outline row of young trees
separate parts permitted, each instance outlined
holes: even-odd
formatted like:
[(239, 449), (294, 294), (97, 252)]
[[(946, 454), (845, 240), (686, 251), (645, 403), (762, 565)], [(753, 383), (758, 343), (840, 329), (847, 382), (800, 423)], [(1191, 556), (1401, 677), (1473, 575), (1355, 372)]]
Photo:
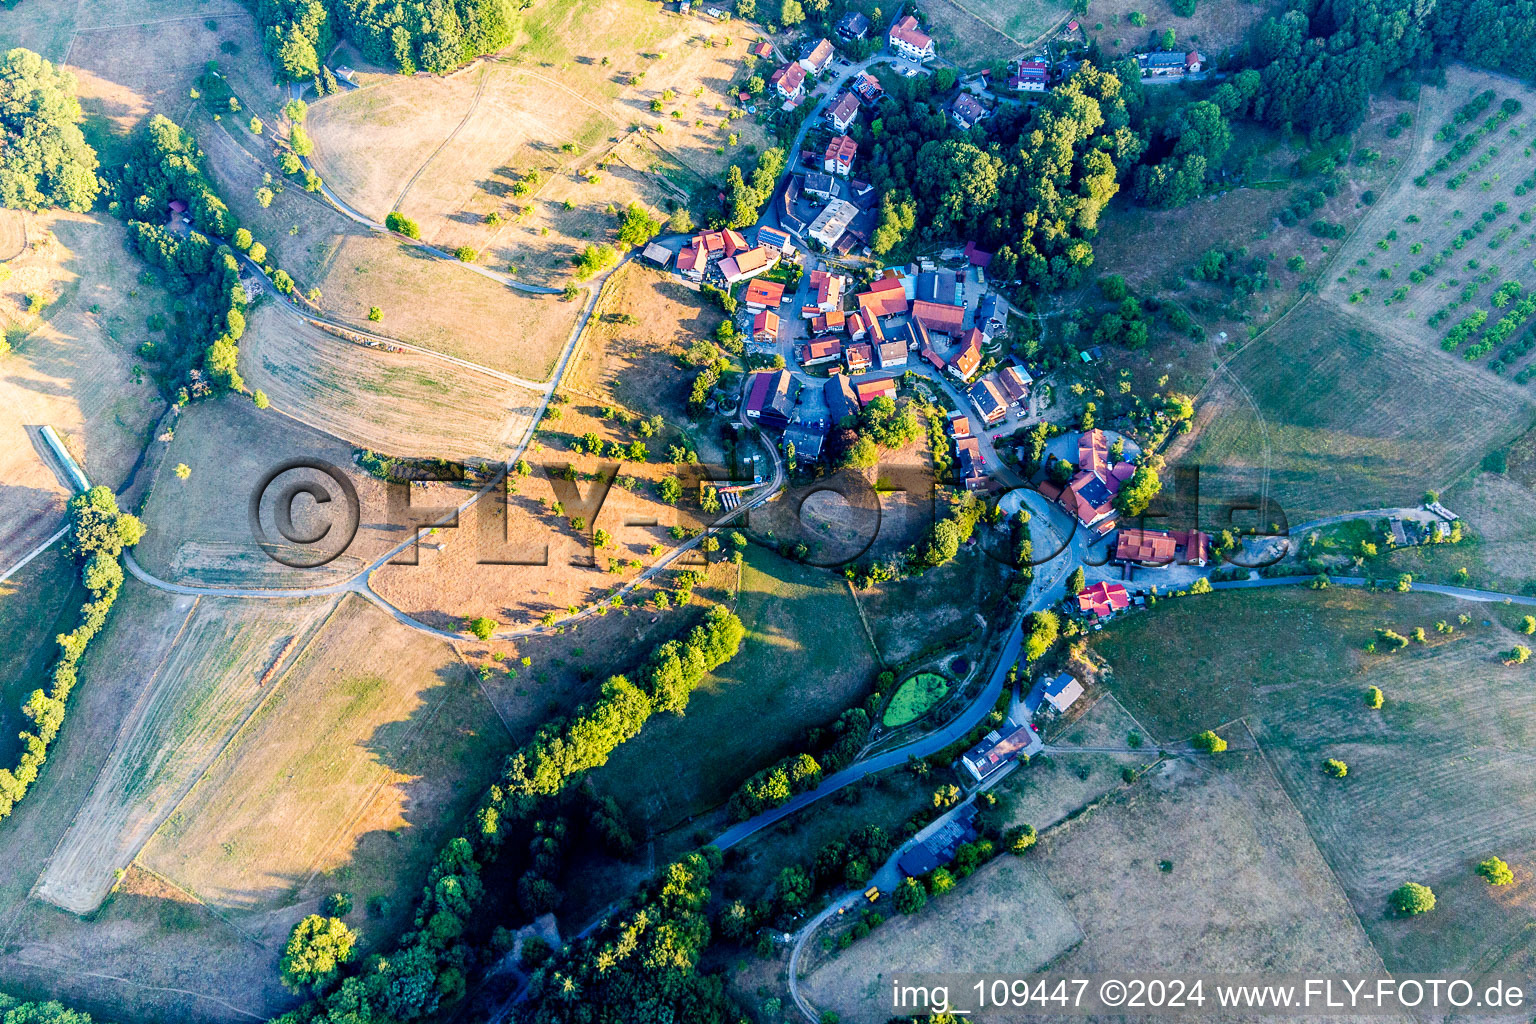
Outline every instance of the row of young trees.
[(111, 489), (99, 485), (71, 499), (68, 505), (70, 536), (68, 544), (89, 597), (82, 606), (74, 629), (56, 636), (60, 651), (51, 668), (47, 689), (39, 688), (33, 691), (21, 709), (32, 725), (20, 733), (21, 753), (14, 768), (0, 768), (0, 819), (7, 818), (38, 777), (51, 743), (64, 723), (68, 699), (78, 678), (79, 664), (90, 642), (101, 629), (118, 596), (124, 577), (120, 556), (124, 548), (137, 544), (144, 534), (143, 524), (133, 515), (120, 511)]
[(257, 0), (254, 11), (264, 31), (264, 44), (269, 58), (284, 77), (295, 82), (310, 80), (320, 73), (325, 56), (342, 37), (356, 46), (370, 62), (409, 74), (425, 71), (442, 75), (479, 56), (501, 49), (512, 41), (519, 23), (519, 14), (532, 0), (371, 0)]
[(637, 734), (653, 713), (667, 711), (682, 714), (694, 689), (711, 670), (735, 656), (745, 632), (740, 619), (726, 609), (716, 605), (686, 639), (669, 641), (657, 649), (636, 673), (637, 684), (622, 675), (611, 676), (602, 686), (600, 699), (589, 709), (579, 709), (570, 719), (547, 723), (530, 742), (510, 758), (504, 779), (506, 793), (549, 795), (558, 793), (572, 776), (605, 763), (613, 750)]

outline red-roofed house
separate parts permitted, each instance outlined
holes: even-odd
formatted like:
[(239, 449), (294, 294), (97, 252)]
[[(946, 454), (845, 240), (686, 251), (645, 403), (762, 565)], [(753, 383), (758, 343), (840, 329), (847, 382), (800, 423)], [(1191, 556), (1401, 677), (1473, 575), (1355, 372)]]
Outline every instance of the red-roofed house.
[(1041, 93), (1047, 90), (1049, 75), (1049, 64), (1039, 59), (1020, 59), (1011, 66), (1011, 73), (1007, 83), (1010, 90), (1016, 92), (1030, 92)]
[(682, 249), (677, 256), (676, 267), (683, 276), (696, 280), (702, 280), (707, 263), (704, 250), (696, 246), (690, 246)]
[(810, 326), (813, 337), (831, 333), (844, 331), (846, 326), (846, 314), (839, 309), (820, 314), (812, 319)]
[(1105, 532), (1111, 527), (1114, 510), (1113, 499), (1125, 482), (1133, 475), (1135, 467), (1127, 461), (1110, 465), (1107, 440), (1102, 430), (1093, 429), (1080, 436), (1078, 447), (1078, 471), (1060, 497), (1060, 505), (1077, 517), (1083, 526), (1099, 526), (1099, 532)]
[(782, 283), (758, 280), (753, 280), (749, 284), (744, 294), (744, 300), (749, 310), (767, 309), (777, 307), (782, 301), (785, 288)]
[(912, 304), (911, 314), (913, 319), (917, 320), (930, 330), (951, 335), (958, 335), (962, 328), (965, 311), (963, 307), (925, 300), (915, 300)]
[(916, 18), (908, 14), (895, 23), (890, 30), (888, 36), (889, 45), (903, 56), (915, 61), (922, 62), (929, 60), (935, 55), (933, 39), (921, 31)]
[(836, 130), (841, 133), (845, 133), (857, 117), (859, 106), (859, 100), (853, 93), (849, 92), (841, 95), (835, 104), (828, 111), (827, 115), (828, 119)]
[(1117, 535), (1115, 558), (1120, 561), (1150, 564), (1159, 567), (1170, 565), (1174, 561), (1177, 545), (1175, 538), (1169, 532), (1132, 528), (1122, 528)]
[(766, 344), (772, 344), (777, 343), (780, 323), (777, 313), (766, 309), (756, 314), (752, 322), (752, 337), (755, 342)]
[(726, 256), (731, 256), (750, 248), (744, 236), (735, 230), (727, 227), (720, 232)]
[(952, 354), (948, 365), (951, 373), (963, 381), (969, 378), (979, 366), (982, 358), (982, 335), (978, 329), (974, 328), (965, 334), (958, 349)]
[(822, 270), (812, 270), (808, 286), (815, 296), (814, 311), (827, 312), (841, 308), (843, 291), (848, 280), (841, 275)]
[(791, 103), (798, 103), (803, 96), (806, 71), (800, 64), (794, 63), (778, 69), (770, 76), (769, 84), (782, 98)]
[(857, 153), (857, 143), (848, 135), (841, 135), (832, 139), (828, 144), (823, 157), (824, 173), (844, 177), (850, 176), (853, 161)]
[(850, 374), (856, 375), (868, 371), (870, 367), (873, 353), (872, 345), (861, 343), (848, 345), (845, 349), (844, 354), (845, 364)]
[(872, 282), (866, 291), (857, 294), (855, 298), (861, 309), (875, 316), (901, 315), (908, 311), (908, 302), (905, 291), (900, 281), (893, 277), (885, 277)]
[(734, 255), (728, 256), (719, 263), (720, 271), (728, 286), (752, 278), (771, 270), (779, 261), (780, 255), (778, 251), (764, 246), (739, 251)]
[(866, 406), (876, 398), (885, 397), (895, 400), (897, 392), (896, 378), (882, 378), (856, 383), (855, 392), (861, 404)]
[(1079, 609), (1084, 612), (1091, 612), (1101, 618), (1107, 617), (1129, 606), (1129, 595), (1123, 584), (1101, 581), (1086, 588), (1077, 595)]
[(759, 59), (770, 57), (773, 51), (772, 46), (767, 40), (763, 40), (752, 46), (749, 52)]
[(878, 79), (868, 72), (864, 71), (855, 76), (852, 85), (853, 90), (858, 96), (861, 102), (872, 105), (876, 104), (883, 95), (884, 90)]
[(799, 360), (802, 366), (808, 366), (840, 359), (843, 353), (843, 345), (840, 339), (834, 338), (813, 340), (801, 347)]

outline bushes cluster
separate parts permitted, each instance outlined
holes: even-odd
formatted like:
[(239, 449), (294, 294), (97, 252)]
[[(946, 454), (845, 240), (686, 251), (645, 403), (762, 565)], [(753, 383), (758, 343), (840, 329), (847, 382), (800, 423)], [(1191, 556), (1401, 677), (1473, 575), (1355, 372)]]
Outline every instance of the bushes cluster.
[(145, 530), (137, 517), (119, 510), (112, 490), (100, 485), (72, 499), (67, 507), (70, 530), (69, 549), (74, 556), (89, 599), (82, 605), (74, 630), (56, 636), (60, 651), (51, 668), (48, 689), (34, 689), (21, 709), (32, 725), (20, 733), (21, 753), (14, 768), (0, 768), (0, 820), (7, 818), (35, 781), (46, 760), (48, 748), (62, 726), (66, 714), (68, 698), (78, 678), (79, 663), (91, 641), (101, 629), (119, 593), (124, 577), (120, 556), (123, 549), (139, 542)]
[[(765, 810), (782, 805), (795, 795), (818, 786), (825, 774), (837, 771), (854, 762), (866, 742), (874, 715), (884, 699), (884, 693), (877, 689), (861, 705), (843, 711), (831, 726), (808, 729), (805, 739), (806, 750), (786, 757), (774, 765), (755, 774), (744, 782), (730, 798), (729, 809), (732, 822), (746, 820)], [(881, 673), (882, 686), (887, 686), (895, 680), (890, 673)]]
[(343, 38), (355, 45), (368, 61), (409, 75), (421, 71), (444, 74), (483, 54), (497, 51), (511, 42), (519, 22), (518, 12), (527, 6), (514, 0), (451, 0), (439, 3), (428, 0), (408, 0), (384, 6), (367, 0), (266, 0), (255, 7), (267, 55), (283, 78), (294, 83), (322, 76), (321, 95), (335, 90), (334, 77), (319, 61)]

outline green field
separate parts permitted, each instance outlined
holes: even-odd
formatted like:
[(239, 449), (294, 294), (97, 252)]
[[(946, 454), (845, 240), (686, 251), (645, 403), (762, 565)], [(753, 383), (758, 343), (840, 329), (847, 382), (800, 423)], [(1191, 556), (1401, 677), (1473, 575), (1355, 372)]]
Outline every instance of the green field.
[[(1517, 963), (1528, 941), (1529, 895), (1524, 889), (1500, 893), (1468, 880), (1472, 866), (1487, 856), (1503, 856), (1525, 880), (1536, 865), (1536, 768), (1526, 753), (1536, 738), (1536, 694), (1530, 666), (1504, 667), (1499, 655), (1522, 638), (1511, 630), (1521, 609), (1460, 602), (1430, 594), (1376, 594), (1336, 587), (1320, 592), (1298, 587), (1165, 601), (1148, 613), (1118, 621), (1096, 637), (1092, 645), (1113, 667), (1112, 689), (1135, 715), (1165, 741), (1181, 739), (1200, 729), (1221, 726), (1234, 746), (1252, 746), (1249, 728), (1345, 890), (1389, 970), (1415, 972)], [(1385, 896), (1409, 879), (1426, 883), (1442, 894), (1440, 907), (1427, 919), (1401, 920), (1387, 914)], [(1422, 625), (1427, 639), (1393, 655), (1368, 655), (1362, 649), (1381, 626), (1409, 635)], [(1342, 758), (1350, 767), (1346, 779), (1331, 779), (1320, 770), (1324, 758)], [(1387, 695), (1382, 711), (1367, 709), (1363, 693), (1374, 684)], [(1456, 629), (1449, 637), (1434, 626), (1446, 620)]]
[(754, 546), (744, 564), (742, 589), (734, 610), (747, 627), (747, 636), (737, 657), (708, 677), (692, 698), (685, 716), (656, 716), (640, 735), (619, 748), (605, 767), (592, 773), (599, 789), (617, 798), (641, 832), (660, 830), (725, 801), (745, 777), (800, 747), (806, 728), (827, 724), (869, 692), (878, 668), (845, 582), (828, 572), (788, 561)]
[(1523, 390), (1461, 360), (1425, 352), (1417, 344), (1368, 331), (1360, 322), (1312, 298), (1234, 357), (1228, 365), (1235, 382), (1223, 374), (1197, 413), (1198, 428), (1191, 448), (1176, 459), (1199, 464), (1203, 525), (1210, 529), (1231, 526), (1222, 509), (1226, 502), (1253, 503), (1266, 489), (1272, 508), (1263, 521), (1295, 525), (1338, 512), (1417, 504), (1426, 490), (1442, 490), (1480, 462), (1487, 452), (1524, 433), (1536, 420), (1536, 402)]
[(1019, 3), (1002, 0), (920, 0), (917, 7), (924, 30), (934, 37), (936, 50), (943, 59), (954, 61), (967, 68), (977, 65), (1017, 57), (1022, 49), (1048, 33), (1070, 13), (1068, 4), (1034, 0)]
[(30, 693), (46, 684), (45, 674), (57, 649), (53, 637), (71, 629), (86, 591), (77, 584), (74, 562), (64, 552), (62, 544), (56, 544), (0, 585), (0, 635), (6, 642), (0, 650), (0, 764), (11, 765), (19, 744), (17, 733), (31, 724), (19, 711)]
[(883, 724), (889, 727), (896, 727), (912, 722), (928, 712), (950, 691), (950, 681), (942, 675), (930, 672), (923, 672), (910, 677), (902, 683), (892, 698), (883, 715)]

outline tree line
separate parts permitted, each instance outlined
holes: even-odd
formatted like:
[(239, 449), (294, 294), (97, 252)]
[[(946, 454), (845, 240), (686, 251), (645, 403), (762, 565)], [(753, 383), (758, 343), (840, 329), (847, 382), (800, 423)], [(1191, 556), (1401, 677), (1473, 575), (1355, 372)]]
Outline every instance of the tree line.
[(21, 753), (14, 768), (0, 768), (0, 819), (8, 817), (36, 780), (46, 760), (47, 751), (64, 722), (69, 696), (78, 679), (80, 662), (91, 640), (99, 633), (120, 592), (124, 577), (121, 561), (122, 550), (139, 542), (145, 531), (137, 517), (121, 511), (110, 488), (98, 486), (72, 498), (67, 509), (70, 536), (67, 543), (89, 597), (81, 607), (73, 630), (56, 636), (60, 651), (50, 670), (48, 690), (38, 688), (31, 693), (21, 709), (32, 725), (20, 733)]
[(28, 49), (12, 48), (0, 60), (0, 137), (6, 144), (0, 147), (0, 207), (35, 211), (54, 206), (78, 212), (90, 209), (98, 193), (97, 156), (78, 127), (85, 117), (76, 96), (76, 78)]
[(287, 81), (302, 82), (322, 74), (325, 57), (342, 38), (351, 43), (371, 62), (409, 75), (421, 70), (440, 75), (511, 43), (530, 0), (396, 0), (386, 3), (375, 0), (257, 0), (254, 11), (263, 31), (266, 54)]

